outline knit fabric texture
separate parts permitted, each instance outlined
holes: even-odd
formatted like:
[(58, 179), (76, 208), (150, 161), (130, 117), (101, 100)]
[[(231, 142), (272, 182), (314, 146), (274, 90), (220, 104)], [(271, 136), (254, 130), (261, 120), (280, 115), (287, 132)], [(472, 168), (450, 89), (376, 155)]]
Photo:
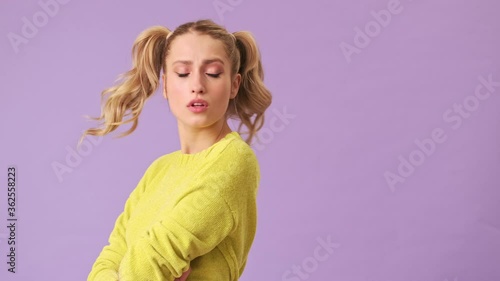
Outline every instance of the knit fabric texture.
[(121, 213), (117, 218), (107, 244), (103, 248), (93, 265), (88, 277), (87, 281), (157, 281), (162, 280), (173, 281), (189, 268), (193, 269), (187, 280), (204, 280), (231, 281), (239, 279), (245, 269), (248, 255), (256, 233), (257, 215), (257, 206), (256, 201), (260, 175), (259, 164), (253, 150), (241, 137), (238, 132), (233, 131), (208, 148), (193, 154), (185, 154), (179, 150), (159, 157), (149, 166), (136, 187), (130, 194)]

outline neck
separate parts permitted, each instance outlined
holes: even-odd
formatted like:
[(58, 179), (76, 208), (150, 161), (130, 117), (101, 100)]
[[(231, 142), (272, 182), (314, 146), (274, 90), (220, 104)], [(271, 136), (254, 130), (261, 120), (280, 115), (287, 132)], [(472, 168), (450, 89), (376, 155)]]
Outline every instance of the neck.
[(208, 148), (223, 138), (229, 133), (231, 133), (231, 130), (226, 121), (222, 119), (222, 120), (209, 127), (203, 128), (197, 128), (187, 127), (180, 124), (179, 127), (179, 133), (181, 148), (181, 152), (184, 154), (192, 154), (200, 152), (205, 149)]

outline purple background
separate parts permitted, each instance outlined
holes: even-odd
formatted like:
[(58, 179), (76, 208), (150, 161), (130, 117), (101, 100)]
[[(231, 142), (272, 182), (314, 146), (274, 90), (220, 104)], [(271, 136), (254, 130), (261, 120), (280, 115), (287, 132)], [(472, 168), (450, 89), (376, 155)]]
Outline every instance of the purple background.
[[(1, 80), (0, 215), (1, 280), (85, 280), (127, 198), (150, 163), (159, 156), (180, 149), (176, 122), (159, 92), (146, 104), (137, 130), (126, 138), (118, 139), (108, 136), (96, 144), (59, 180), (51, 165), (56, 162), (66, 165), (68, 150), (74, 150), (81, 131), (94, 124), (81, 117), (86, 114), (97, 115), (100, 111), (100, 92), (131, 66), (130, 53), (134, 38), (146, 27), (161, 24), (173, 29), (184, 22), (208, 17), (226, 26), (230, 32), (247, 29), (255, 35), (262, 53), (266, 83), (273, 95), (273, 103), (266, 116), (265, 129), (259, 134), (265, 143), (254, 147), (260, 163), (262, 176), (259, 195), (259, 223), (256, 237), (242, 281), (256, 280), (429, 281), (500, 280), (500, 132), (500, 87), (493, 87), (489, 97), (477, 100), (474, 95), (480, 76), (500, 82), (500, 4), (493, 0), (469, 1), (401, 1), (397, 9), (390, 0), (364, 1), (268, 1), (261, 0), (107, 1), (69, 0), (43, 22), (44, 9), (37, 1), (3, 0), (0, 4), (0, 66)], [(6, 169), (10, 164), (18, 168), (17, 232), (17, 274), (8, 274), (6, 263), (7, 238)], [(411, 157), (413, 172), (391, 188), (384, 176), (387, 171), (398, 175), (398, 165)], [(32, 23), (34, 15), (40, 27), (16, 48), (9, 40), (9, 34), (23, 35), (23, 16)], [(414, 142), (432, 138), (435, 128), (445, 135), (426, 156)], [(393, 12), (390, 21), (378, 30), (372, 11), (386, 10), (389, 4)], [(327, 237), (336, 244), (334, 251), (316, 250)], [(213, 2), (225, 3), (232, 9), (218, 15)], [(372, 37), (362, 42), (355, 28), (366, 28)], [(359, 49), (348, 57), (339, 46), (347, 44)], [(463, 118), (453, 107), (465, 104)], [(281, 120), (284, 111), (292, 116)], [(237, 122), (229, 123), (234, 130)]]

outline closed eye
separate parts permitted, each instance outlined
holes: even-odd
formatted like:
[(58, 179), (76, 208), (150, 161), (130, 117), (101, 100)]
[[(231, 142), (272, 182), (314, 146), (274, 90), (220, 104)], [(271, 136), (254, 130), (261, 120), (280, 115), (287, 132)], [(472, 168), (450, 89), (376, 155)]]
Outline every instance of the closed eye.
[[(219, 77), (221, 73), (216, 74), (206, 73), (208, 76), (215, 78), (219, 78)], [(188, 73), (177, 73), (179, 78), (180, 76), (181, 78), (186, 77), (190, 74)]]

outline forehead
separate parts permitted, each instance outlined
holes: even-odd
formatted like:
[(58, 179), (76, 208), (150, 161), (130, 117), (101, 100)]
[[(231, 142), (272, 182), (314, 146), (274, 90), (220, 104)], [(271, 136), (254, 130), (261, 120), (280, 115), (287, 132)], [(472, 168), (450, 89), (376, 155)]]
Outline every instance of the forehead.
[(203, 35), (190, 32), (176, 37), (170, 46), (169, 54), (166, 60), (172, 62), (179, 59), (184, 60), (203, 60), (209, 58), (217, 57), (223, 60), (227, 61), (226, 51), (223, 43), (219, 40), (214, 39), (208, 35)]

